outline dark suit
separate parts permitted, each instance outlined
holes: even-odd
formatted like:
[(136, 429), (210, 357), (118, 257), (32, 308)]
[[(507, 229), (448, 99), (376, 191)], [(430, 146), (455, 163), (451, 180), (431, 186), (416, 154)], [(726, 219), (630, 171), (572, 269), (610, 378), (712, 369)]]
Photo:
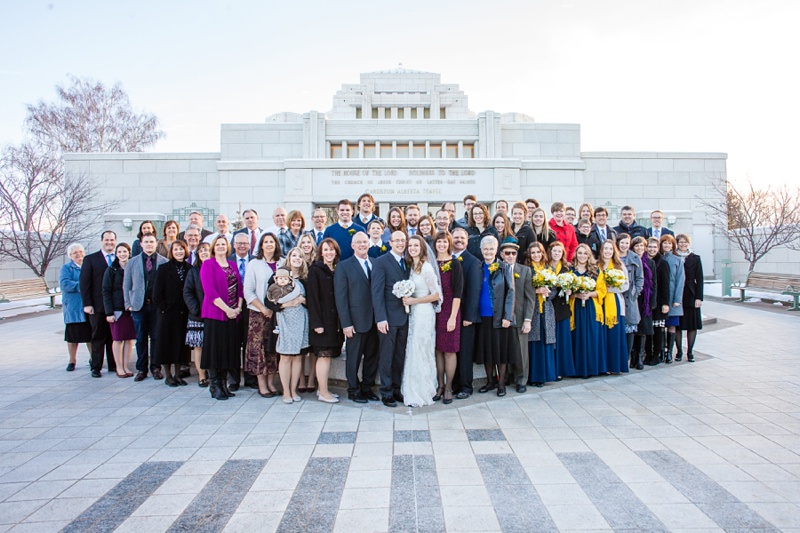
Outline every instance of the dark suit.
[[(237, 323), (238, 337), (237, 345), (240, 355), (241, 366), (236, 368), (229, 369), (228, 378), (229, 384), (240, 384), (242, 371), (246, 355), (247, 336), (249, 324), (249, 308), (244, 304), (241, 316)], [(249, 372), (244, 371), (244, 386), (257, 388), (257, 378)], [(240, 258), (235, 252), (228, 256), (228, 260), (234, 262), (238, 270), (242, 273)], [(245, 270), (247, 265), (254, 257), (249, 252), (245, 258)], [(244, 274), (241, 279), (244, 280)]]
[(106, 317), (102, 289), (104, 274), (108, 267), (106, 254), (100, 250), (86, 256), (81, 268), (80, 279), (80, 290), (83, 307), (92, 306), (94, 310), (93, 314), (88, 315), (92, 330), (91, 371), (100, 371), (103, 365), (103, 352), (105, 347), (108, 370), (109, 372), (117, 370), (113, 353), (113, 341)]
[[(375, 320), (372, 300), (371, 285), (362, 266), (363, 261), (355, 255), (339, 263), (334, 273), (334, 289), (336, 305), (342, 329), (352, 326), (355, 330), (354, 336), (347, 339), (345, 344), (346, 356), (346, 375), (348, 383), (348, 396), (357, 395), (370, 392), (376, 380), (379, 365), (378, 334)], [(363, 359), (362, 380), (358, 381), (358, 369)], [(373, 259), (367, 258), (372, 263), (374, 272)]]
[(401, 299), (392, 294), (394, 284), (399, 281), (408, 279), (408, 268), (401, 267), (395, 255), (390, 252), (373, 261), (373, 269), (371, 289), (373, 306), (376, 323), (387, 322), (389, 327), (388, 333), (384, 334), (379, 332), (381, 393), (382, 398), (390, 398), (394, 396), (399, 396), (403, 370), (408, 332), (408, 317)]
[[(460, 333), (460, 350), (457, 355), (457, 366), (456, 379), (460, 387), (459, 392), (465, 392), (471, 394), (473, 390), (473, 360), (475, 344), (476, 329), (481, 320), (479, 307), (482, 277), (481, 261), (465, 250), (459, 257), (462, 266), (464, 282), (461, 303), (461, 315), (462, 321)], [(471, 326), (464, 326), (463, 321), (471, 322)]]
[(514, 274), (515, 294), (513, 327), (517, 329), (520, 347), (521, 364), (512, 366), (516, 385), (526, 385), (529, 375), (528, 334), (521, 332), (524, 321), (531, 321), (533, 316), (535, 297), (535, 292), (532, 283), (532, 275), (531, 268), (517, 263), (514, 267)]
[[(213, 233), (215, 232), (213, 232), (204, 228), (201, 228), (201, 232), (200, 241), (202, 243), (204, 239)], [(177, 238), (185, 242), (185, 232), (180, 232)]]
[(609, 239), (615, 242), (617, 235), (616, 231), (610, 226), (606, 225), (606, 239), (603, 238), (601, 234), (596, 225), (593, 225), (590, 235), (596, 237), (602, 246), (603, 240)]
[[(666, 235), (673, 235), (674, 237), (674, 232), (668, 228), (662, 226), (661, 229), (661, 236)], [(654, 236), (653, 231), (654, 227), (651, 227), (647, 229), (647, 237), (652, 237)]]

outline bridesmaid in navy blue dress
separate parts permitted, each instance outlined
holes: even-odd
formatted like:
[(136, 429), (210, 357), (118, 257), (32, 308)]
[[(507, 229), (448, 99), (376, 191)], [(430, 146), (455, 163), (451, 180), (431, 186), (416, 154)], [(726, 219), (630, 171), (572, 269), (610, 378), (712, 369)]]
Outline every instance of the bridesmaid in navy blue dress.
[[(621, 295), (628, 287), (627, 269), (620, 260), (616, 246), (611, 240), (606, 240), (601, 245), (599, 263), (600, 272), (598, 276), (598, 293), (603, 303), (604, 314), (606, 329), (606, 350), (607, 372), (616, 374), (629, 371), (628, 365), (629, 361), (625, 328), (624, 309), (624, 301)], [(604, 272), (610, 269), (617, 269), (623, 273), (625, 280), (620, 288), (609, 287), (605, 282)]]
[[(602, 307), (597, 297), (597, 290), (585, 293), (573, 294), (571, 301), (573, 321), (573, 350), (576, 375), (585, 379), (589, 377), (598, 375), (607, 371), (605, 344), (605, 329), (603, 320)], [(598, 267), (591, 250), (587, 244), (579, 244), (572, 264), (573, 272), (576, 276), (585, 277), (597, 281)]]
[[(556, 363), (558, 376), (556, 381), (560, 381), (564, 377), (571, 377), (576, 375), (572, 342), (572, 335), (570, 326), (571, 320), (571, 312), (568, 300), (559, 294), (553, 300), (553, 304), (556, 323)], [(563, 243), (556, 241), (549, 246), (549, 262), (548, 266), (556, 275), (570, 271), (566, 256), (566, 251)], [(559, 289), (553, 289), (553, 292), (560, 293)]]
[[(530, 359), (530, 381), (534, 386), (541, 387), (548, 381), (554, 381), (558, 378), (555, 354), (555, 315), (552, 303), (555, 293), (546, 287), (540, 287), (535, 290), (536, 294), (529, 349)], [(532, 274), (535, 278), (537, 273), (547, 268), (547, 255), (542, 243), (534, 242), (529, 246), (526, 263), (532, 268)]]

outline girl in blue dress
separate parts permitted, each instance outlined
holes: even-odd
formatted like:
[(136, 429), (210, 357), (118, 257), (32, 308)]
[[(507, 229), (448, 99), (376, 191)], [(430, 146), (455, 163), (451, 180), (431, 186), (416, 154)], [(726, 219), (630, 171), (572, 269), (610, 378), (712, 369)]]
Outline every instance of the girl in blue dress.
[[(584, 292), (572, 295), (570, 303), (572, 310), (572, 329), (573, 351), (576, 375), (585, 379), (589, 377), (604, 374), (607, 370), (605, 345), (606, 341), (602, 307), (596, 291)], [(578, 244), (572, 265), (572, 271), (577, 276), (597, 280), (598, 270), (597, 263), (588, 244)]]
[[(546, 287), (540, 287), (535, 290), (536, 294), (529, 349), (530, 359), (530, 381), (534, 386), (541, 387), (548, 381), (554, 381), (558, 378), (555, 354), (555, 345), (556, 341), (555, 328), (555, 315), (552, 301), (557, 292)], [(547, 255), (542, 243), (534, 242), (529, 246), (527, 256), (527, 263), (532, 269), (532, 274), (534, 278), (538, 273), (547, 268)]]
[[(624, 301), (621, 295), (629, 286), (627, 269), (620, 260), (616, 246), (611, 240), (607, 240), (602, 243), (600, 250), (599, 265), (600, 271), (597, 282), (597, 289), (598, 295), (603, 305), (604, 320), (606, 328), (606, 350), (607, 372), (616, 374), (629, 371), (628, 365), (629, 361), (625, 328), (625, 312)], [(607, 272), (611, 269), (619, 270), (625, 277), (621, 287), (612, 287), (607, 284)]]
[[(557, 382), (564, 377), (576, 376), (570, 325), (571, 319), (571, 311), (568, 300), (559, 294), (553, 300), (553, 304), (556, 323), (556, 346), (555, 350), (557, 371), (558, 375)], [(568, 272), (569, 266), (566, 257), (566, 250), (563, 243), (556, 241), (550, 245), (548, 267), (557, 275)], [(559, 289), (553, 289), (553, 292), (559, 293)]]

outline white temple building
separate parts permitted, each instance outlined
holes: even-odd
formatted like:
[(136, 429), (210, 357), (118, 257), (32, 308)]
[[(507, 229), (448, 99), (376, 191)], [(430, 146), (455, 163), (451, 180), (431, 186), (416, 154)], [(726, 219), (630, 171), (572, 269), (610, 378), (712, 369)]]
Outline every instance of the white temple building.
[[(121, 240), (132, 240), (140, 221), (176, 219), (184, 226), (191, 210), (204, 212), (209, 228), (218, 212), (236, 220), (241, 209), (256, 208), (264, 227), (271, 225), (271, 213), (276, 206), (299, 209), (308, 216), (316, 206), (332, 207), (342, 198), (356, 199), (362, 192), (372, 192), (382, 214), (392, 206), (415, 203), (433, 212), (445, 201), (454, 201), (460, 216), (461, 199), (470, 192), (492, 208), (497, 199), (512, 201), (535, 197), (547, 211), (554, 200), (577, 208), (584, 201), (610, 209), (609, 223), (617, 225), (621, 205), (633, 205), (642, 224), (648, 226), (650, 210), (662, 209), (671, 229), (693, 235), (693, 249), (708, 259), (715, 250), (712, 228), (699, 199), (715, 193), (711, 183), (726, 177), (726, 153), (621, 152), (582, 152), (579, 124), (539, 123), (525, 114), (469, 110), (467, 97), (457, 84), (442, 83), (440, 74), (401, 69), (363, 73), (358, 84), (345, 84), (334, 96), (330, 112), (278, 113), (257, 124), (222, 124), (219, 153), (180, 153), (70, 154), (65, 156), (67, 172), (86, 172), (100, 182), (105, 198), (119, 200), (115, 213), (108, 214), (107, 225), (118, 232)], [(714, 261), (705, 260), (708, 275)]]

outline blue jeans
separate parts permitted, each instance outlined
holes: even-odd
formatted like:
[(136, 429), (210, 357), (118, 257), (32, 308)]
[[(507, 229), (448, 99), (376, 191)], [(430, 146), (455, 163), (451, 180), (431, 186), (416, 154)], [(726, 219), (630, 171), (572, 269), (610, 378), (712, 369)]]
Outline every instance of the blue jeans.
[[(156, 334), (157, 310), (153, 304), (144, 304), (140, 311), (133, 311), (132, 315), (137, 335), (136, 342), (137, 359), (136, 366), (138, 372), (148, 373), (148, 364), (150, 361), (149, 355), (153, 353), (153, 346)], [(159, 367), (156, 365), (149, 364), (150, 371)]]

